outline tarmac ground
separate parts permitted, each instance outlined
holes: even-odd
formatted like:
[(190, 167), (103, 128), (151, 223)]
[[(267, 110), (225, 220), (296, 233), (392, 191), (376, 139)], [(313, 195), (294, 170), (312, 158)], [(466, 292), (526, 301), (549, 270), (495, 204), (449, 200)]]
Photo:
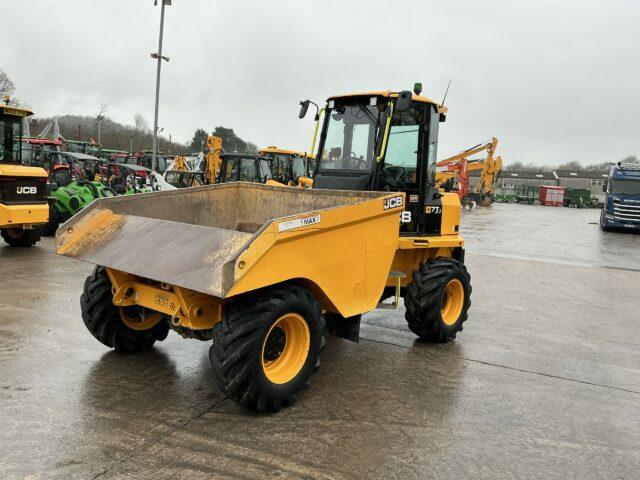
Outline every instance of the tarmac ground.
[(455, 342), (434, 345), (416, 339), (406, 326), (403, 309), (376, 311), (363, 317), (360, 344), (330, 337), (311, 387), (293, 406), (275, 414), (255, 414), (242, 409), (222, 395), (211, 380), (207, 342), (183, 339), (174, 333), (148, 353), (132, 356), (114, 353), (94, 340), (81, 322), (79, 302), (82, 285), (93, 266), (55, 255), (53, 238), (27, 250), (0, 246), (0, 479), (29, 478), (173, 479), (224, 478), (399, 478), (495, 479), (500, 478), (582, 478), (638, 479), (640, 463), (640, 235), (601, 232), (597, 224), (600, 211), (521, 205), (497, 205), (464, 213), (462, 232), (467, 242), (467, 265), (472, 277), (473, 291), (469, 320)]

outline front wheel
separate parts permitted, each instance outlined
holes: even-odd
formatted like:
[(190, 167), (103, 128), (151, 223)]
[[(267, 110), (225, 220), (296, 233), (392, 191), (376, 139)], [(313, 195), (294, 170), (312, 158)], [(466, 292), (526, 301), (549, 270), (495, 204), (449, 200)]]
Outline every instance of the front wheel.
[(60, 225), (68, 220), (71, 216), (68, 214), (60, 212), (55, 206), (50, 206), (49, 222), (42, 227), (42, 236), (54, 236), (56, 232)]
[(29, 247), (33, 246), (41, 239), (41, 235), (37, 229), (6, 228), (0, 229), (0, 232), (2, 237), (7, 244), (14, 247)]
[(325, 326), (320, 306), (309, 291), (297, 285), (271, 287), (256, 294), (242, 296), (224, 306), (221, 321), (214, 326), (210, 358), (216, 383), (229, 398), (246, 407), (260, 411), (278, 411), (281, 407), (295, 403), (299, 392), (309, 387), (311, 375), (319, 369), (319, 356), (324, 343)]
[(406, 311), (405, 316), (410, 330), (423, 339), (440, 342), (455, 338), (457, 333), (463, 329), (463, 323), (467, 320), (471, 291), (470, 277), (463, 262), (447, 257), (439, 257), (426, 263), (420, 264), (419, 269), (413, 273), (412, 281), (407, 287), (405, 298)]

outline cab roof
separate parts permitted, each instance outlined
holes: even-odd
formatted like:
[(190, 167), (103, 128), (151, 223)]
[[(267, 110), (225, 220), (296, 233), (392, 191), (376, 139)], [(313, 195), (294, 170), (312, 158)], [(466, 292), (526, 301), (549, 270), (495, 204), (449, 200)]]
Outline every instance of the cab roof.
[(62, 144), (61, 140), (55, 139), (31, 138), (26, 138), (22, 137), (22, 142), (31, 144), (52, 145), (61, 146)]
[(272, 153), (277, 154), (279, 153), (289, 155), (297, 155), (303, 157), (306, 155), (306, 152), (296, 151), (294, 150), (282, 149), (275, 146), (271, 146), (264, 148), (260, 149), (259, 153), (261, 154), (266, 153)]
[[(359, 93), (345, 94), (330, 97), (326, 100), (331, 100), (342, 99), (350, 97), (370, 97), (375, 96), (389, 98), (396, 98), (400, 92), (388, 90), (382, 91), (372, 91)], [(431, 104), (437, 107), (440, 113), (445, 113), (448, 108), (431, 99), (423, 96), (412, 93), (412, 99), (413, 101)]]
[(33, 115), (33, 112), (29, 109), (4, 104), (0, 104), (0, 113), (6, 115), (22, 117), (27, 117)]

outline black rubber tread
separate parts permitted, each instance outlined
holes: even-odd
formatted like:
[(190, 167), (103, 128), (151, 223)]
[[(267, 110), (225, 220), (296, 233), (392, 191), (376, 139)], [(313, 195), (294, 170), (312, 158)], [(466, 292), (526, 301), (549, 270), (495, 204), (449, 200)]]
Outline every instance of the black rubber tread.
[[(212, 343), (209, 354), (215, 380), (220, 389), (231, 399), (245, 407), (259, 411), (278, 411), (283, 407), (295, 403), (299, 392), (310, 387), (310, 376), (317, 371), (320, 365), (319, 356), (325, 344), (325, 322), (321, 314), (321, 308), (310, 292), (304, 288), (296, 285), (280, 285), (242, 296), (224, 306), (221, 321), (214, 326)], [(275, 384), (269, 381), (264, 374), (261, 363), (263, 339), (274, 322), (284, 314), (291, 312), (298, 313), (304, 317), (310, 329), (310, 350), (305, 364), (296, 377), (286, 384)]]
[(33, 229), (23, 230), (21, 236), (17, 238), (10, 236), (6, 229), (0, 229), (0, 233), (5, 242), (10, 245), (14, 247), (31, 247), (35, 245), (41, 239), (41, 235), (39, 229), (35, 228)]
[(84, 290), (80, 300), (82, 317), (86, 327), (95, 338), (107, 347), (112, 348), (119, 352), (134, 353), (151, 349), (155, 342), (164, 340), (167, 336), (169, 329), (169, 323), (164, 319), (150, 329), (142, 331), (133, 330), (126, 326), (120, 317), (119, 310), (112, 302), (112, 286), (104, 267), (98, 265), (85, 281)]
[[(420, 264), (419, 269), (412, 274), (412, 281), (407, 287), (404, 299), (406, 310), (405, 316), (410, 330), (423, 339), (438, 342), (445, 342), (449, 339), (455, 339), (458, 332), (463, 330), (463, 323), (468, 319), (468, 310), (471, 304), (470, 296), (472, 290), (469, 273), (463, 263), (455, 259), (447, 257), (438, 257), (425, 263)], [(463, 308), (457, 321), (452, 325), (447, 325), (442, 321), (441, 312), (441, 304), (445, 288), (448, 282), (455, 278), (459, 279), (464, 287), (465, 298)]]
[(52, 206), (50, 209), (49, 222), (41, 227), (41, 231), (43, 236), (54, 236), (59, 226), (70, 218), (72, 217), (67, 214), (59, 212), (58, 209)]

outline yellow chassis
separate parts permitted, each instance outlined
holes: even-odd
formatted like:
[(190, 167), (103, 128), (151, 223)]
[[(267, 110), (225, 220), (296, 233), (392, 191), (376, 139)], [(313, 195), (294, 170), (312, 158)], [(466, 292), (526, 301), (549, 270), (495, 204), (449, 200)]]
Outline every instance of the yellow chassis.
[(21, 205), (8, 205), (0, 204), (0, 228), (27, 228), (36, 225), (48, 223), (49, 218), (49, 208), (47, 204)]
[[(49, 208), (48, 204), (31, 204), (5, 205), (0, 203), (0, 228), (27, 228), (35, 225), (48, 223), (49, 218)], [(47, 174), (44, 169), (37, 167), (30, 167), (21, 165), (9, 164), (0, 164), (0, 176), (19, 177), (33, 177), (46, 178)]]
[[(170, 316), (172, 325), (197, 330), (208, 330), (221, 320), (222, 310), (225, 300), (178, 286), (147, 280), (125, 272), (109, 268), (107, 272), (112, 284), (113, 302), (117, 307), (138, 306)], [(401, 237), (392, 264), (392, 269), (387, 281), (387, 287), (405, 287), (411, 280), (411, 274), (419, 264), (437, 256), (452, 256), (454, 249), (462, 246), (464, 242), (460, 237), (445, 238), (441, 237), (426, 238), (422, 237)], [(396, 304), (398, 300), (398, 292), (396, 292)]]

